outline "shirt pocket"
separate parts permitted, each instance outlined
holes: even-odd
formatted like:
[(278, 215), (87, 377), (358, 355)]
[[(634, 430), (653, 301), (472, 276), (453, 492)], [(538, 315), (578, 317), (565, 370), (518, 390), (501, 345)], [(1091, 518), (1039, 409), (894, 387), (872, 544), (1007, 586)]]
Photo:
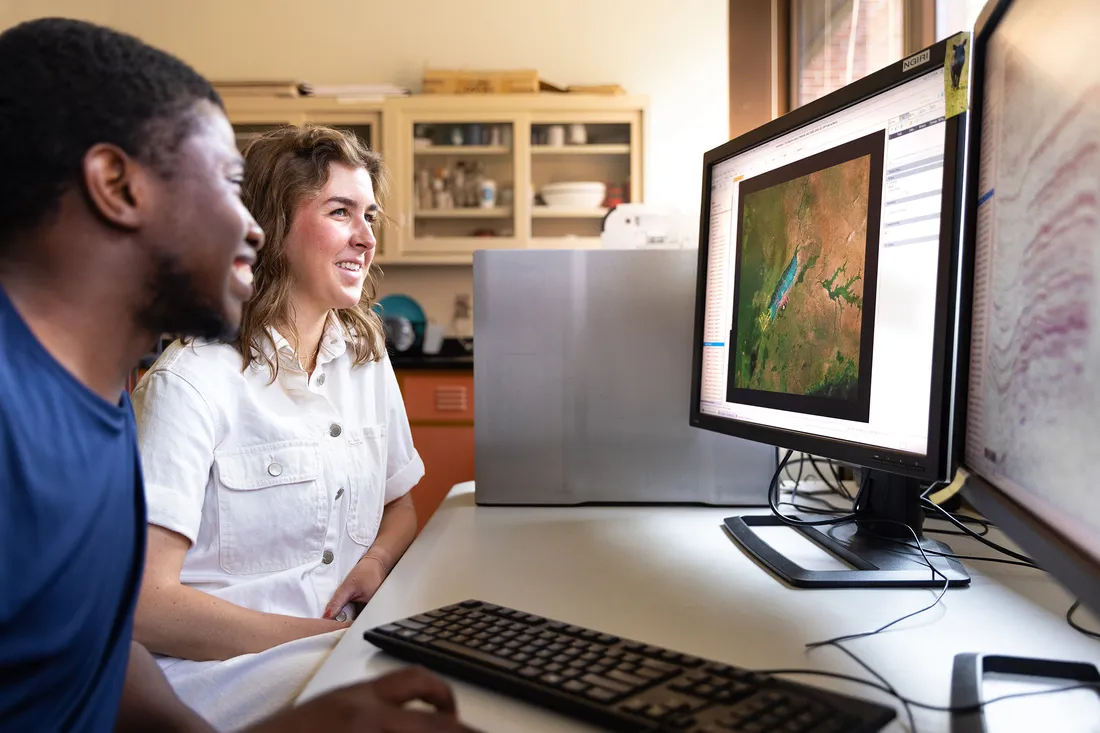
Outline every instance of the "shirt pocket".
[(350, 501), (348, 516), (348, 533), (356, 543), (368, 547), (374, 542), (381, 520), (384, 504), (387, 457), (386, 424), (365, 426), (357, 437), (362, 439), (350, 441), (351, 454)]
[(324, 489), (321, 479), (320, 449), (318, 442), (298, 440), (263, 444), (214, 455), (217, 480), (219, 541), (219, 563), (227, 573), (246, 574), (280, 571), (302, 565), (320, 556), (327, 529)]

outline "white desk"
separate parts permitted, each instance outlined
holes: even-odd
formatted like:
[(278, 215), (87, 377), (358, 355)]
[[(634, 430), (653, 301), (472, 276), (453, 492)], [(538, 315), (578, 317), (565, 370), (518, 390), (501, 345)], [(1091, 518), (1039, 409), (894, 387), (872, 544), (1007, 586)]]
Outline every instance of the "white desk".
[[(613, 507), (509, 508), (475, 506), (472, 483), (458, 484), (302, 694), (300, 702), (351, 682), (374, 677), (403, 665), (362, 640), (364, 629), (471, 597), (748, 668), (816, 668), (866, 677), (866, 673), (835, 648), (806, 652), (804, 643), (874, 628), (931, 602), (935, 591), (919, 589), (798, 590), (786, 586), (747, 557), (725, 534), (721, 520), (742, 510), (729, 508)], [(927, 703), (948, 705), (953, 655), (966, 651), (1100, 662), (1100, 645), (1067, 626), (1063, 616), (1072, 600), (1045, 574), (1027, 568), (987, 563), (966, 563), (974, 579), (968, 589), (949, 590), (942, 605), (877, 636), (847, 644), (903, 694)], [(593, 729), (568, 719), (470, 685), (453, 683), (463, 719), (486, 733), (553, 733)], [(896, 706), (900, 716), (887, 730), (902, 731), (903, 711), (891, 698), (872, 689), (822, 677), (798, 677), (800, 681)], [(914, 710), (919, 733), (948, 730), (947, 714)], [(957, 553), (991, 555), (983, 546), (964, 537), (943, 537)]]

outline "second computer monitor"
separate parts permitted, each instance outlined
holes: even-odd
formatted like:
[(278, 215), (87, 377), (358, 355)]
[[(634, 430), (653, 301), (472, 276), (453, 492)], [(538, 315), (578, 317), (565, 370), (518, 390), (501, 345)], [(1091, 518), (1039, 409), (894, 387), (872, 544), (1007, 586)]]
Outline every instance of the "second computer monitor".
[(945, 481), (953, 471), (960, 444), (955, 407), (959, 386), (960, 301), (964, 296), (959, 216), (965, 168), (967, 43), (963, 37), (939, 43), (707, 153), (705, 160), (691, 421), (696, 426), (849, 462), (883, 479), (868, 487), (868, 514), (898, 500), (898, 492), (907, 492), (892, 520), (909, 524), (919, 533), (919, 502), (912, 489), (916, 481)]

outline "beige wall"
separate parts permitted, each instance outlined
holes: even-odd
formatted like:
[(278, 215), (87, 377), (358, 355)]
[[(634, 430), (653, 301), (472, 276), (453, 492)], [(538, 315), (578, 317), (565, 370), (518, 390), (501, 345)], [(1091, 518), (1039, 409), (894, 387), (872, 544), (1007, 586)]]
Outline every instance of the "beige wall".
[[(83, 18), (125, 30), (178, 55), (212, 79), (289, 78), (319, 83), (392, 82), (418, 89), (422, 72), (427, 66), (459, 68), (536, 68), (546, 80), (562, 84), (615, 82), (650, 99), (647, 135), (646, 200), (676, 205), (692, 213), (698, 211), (701, 153), (726, 140), (728, 113), (727, 0), (682, 0), (671, 5), (661, 0), (467, 0), (460, 2), (433, 0), (0, 0), (0, 29), (33, 17), (60, 15)], [(451, 303), (455, 291), (469, 292), (470, 268), (416, 278), (392, 268), (385, 290), (399, 286), (407, 293), (436, 304), (428, 309), (433, 318), (450, 321), (450, 307), (439, 313), (439, 302)]]

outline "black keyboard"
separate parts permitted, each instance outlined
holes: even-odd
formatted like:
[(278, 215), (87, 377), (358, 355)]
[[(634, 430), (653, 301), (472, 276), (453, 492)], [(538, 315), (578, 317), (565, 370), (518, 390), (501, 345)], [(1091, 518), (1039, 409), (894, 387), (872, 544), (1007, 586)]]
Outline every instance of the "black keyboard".
[(880, 730), (896, 716), (892, 708), (696, 657), (480, 601), (467, 600), (365, 631), (365, 639), (393, 656), (610, 730), (691, 733), (870, 733)]

